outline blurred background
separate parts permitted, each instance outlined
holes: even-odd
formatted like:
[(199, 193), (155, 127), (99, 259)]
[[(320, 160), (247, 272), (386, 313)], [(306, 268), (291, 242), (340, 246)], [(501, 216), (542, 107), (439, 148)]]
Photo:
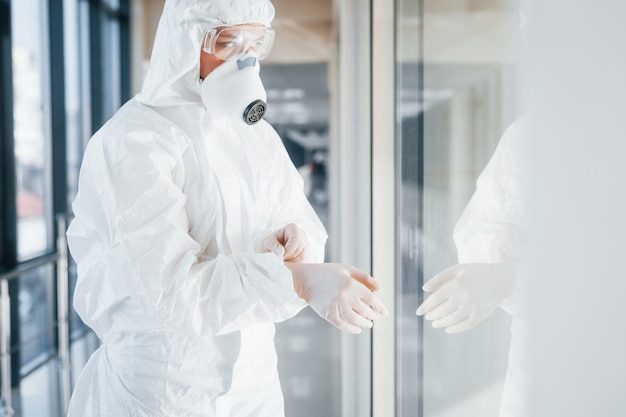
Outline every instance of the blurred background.
[[(276, 339), (287, 417), (412, 417), (497, 417), (507, 360), (510, 318), (501, 310), (470, 332), (451, 336), (426, 326), (415, 315), (424, 281), (457, 260), (451, 233), (504, 129), (521, 114), (519, 85), (520, 23), (518, 0), (274, 0), (276, 40), (270, 57), (262, 63), (261, 73), (268, 95), (267, 120), (275, 127), (305, 181), (307, 195), (328, 229), (327, 261), (351, 263), (374, 274), (383, 284), (385, 301), (393, 313), (359, 336), (342, 334), (307, 308), (294, 319), (279, 324)], [(55, 417), (64, 415), (69, 394), (83, 365), (100, 342), (72, 311), (71, 296), (76, 277), (71, 259), (67, 260), (62, 237), (75, 192), (82, 152), (91, 135), (142, 87), (163, 0), (1, 0), (2, 66), (0, 73), (1, 184), (0, 343), (0, 416)]]

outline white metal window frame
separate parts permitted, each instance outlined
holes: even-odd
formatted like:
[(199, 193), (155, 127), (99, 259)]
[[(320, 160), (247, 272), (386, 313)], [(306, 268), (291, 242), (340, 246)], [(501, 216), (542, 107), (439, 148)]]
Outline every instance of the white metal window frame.
[(390, 314), (377, 322), (373, 333), (372, 368), (373, 417), (389, 417), (395, 415), (395, 297), (396, 289), (395, 280), (396, 238), (395, 175), (396, 171), (395, 148), (395, 11), (394, 2), (389, 0), (372, 0), (372, 57), (371, 61), (372, 79), (372, 247), (372, 265), (373, 275), (381, 282), (384, 289), (380, 296), (389, 310)]

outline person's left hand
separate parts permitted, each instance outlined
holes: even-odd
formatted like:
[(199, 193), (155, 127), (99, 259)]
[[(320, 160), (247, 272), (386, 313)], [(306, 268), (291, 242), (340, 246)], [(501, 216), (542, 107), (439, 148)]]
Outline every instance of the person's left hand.
[(437, 274), (422, 287), (426, 292), (434, 292), (417, 308), (416, 315), (423, 315), (426, 320), (432, 320), (432, 326), (436, 328), (446, 327), (446, 333), (458, 333), (471, 329), (491, 314), (504, 299), (512, 295), (515, 284), (515, 273), (512, 265), (503, 263), (472, 263), (455, 265)]
[(284, 261), (291, 262), (303, 262), (306, 258), (308, 251), (308, 240), (304, 231), (297, 226), (296, 224), (290, 223), (279, 230), (263, 242), (263, 249), (268, 251), (273, 252), (282, 257)]

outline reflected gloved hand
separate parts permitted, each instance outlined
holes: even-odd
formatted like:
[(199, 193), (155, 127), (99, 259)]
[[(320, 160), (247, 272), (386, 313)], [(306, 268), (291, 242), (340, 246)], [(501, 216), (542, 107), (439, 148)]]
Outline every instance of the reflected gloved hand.
[(433, 292), (417, 309), (416, 315), (424, 315), (425, 320), (432, 320), (432, 325), (436, 328), (445, 327), (447, 333), (457, 333), (465, 331), (473, 327), (491, 314), (503, 300), (511, 296), (515, 286), (515, 273), (512, 265), (504, 263), (470, 263), (455, 265), (439, 273), (426, 283), (423, 287), (424, 291)]
[(295, 289), (300, 298), (306, 301), (316, 313), (339, 329), (355, 334), (361, 333), (361, 328), (371, 328), (373, 320), (379, 319), (380, 314), (388, 314), (387, 309), (373, 292), (381, 289), (380, 285), (369, 275), (349, 265), (328, 263), (321, 264), (285, 262), (286, 266), (291, 270)]
[(263, 250), (273, 252), (282, 257), (283, 260), (289, 262), (303, 262), (306, 257), (308, 249), (308, 241), (305, 232), (295, 224), (291, 223), (278, 230), (276, 233), (266, 239), (263, 243)]

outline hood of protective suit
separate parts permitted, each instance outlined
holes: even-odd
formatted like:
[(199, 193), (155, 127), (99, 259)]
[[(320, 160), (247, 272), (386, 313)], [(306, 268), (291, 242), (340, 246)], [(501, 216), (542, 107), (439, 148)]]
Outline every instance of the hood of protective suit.
[(148, 72), (142, 89), (136, 98), (139, 102), (149, 106), (164, 107), (191, 104), (202, 105), (200, 92), (199, 65), (202, 39), (205, 32), (217, 26), (250, 23), (260, 23), (269, 26), (274, 16), (274, 8), (269, 0), (166, 0), (163, 12), (157, 30)]

